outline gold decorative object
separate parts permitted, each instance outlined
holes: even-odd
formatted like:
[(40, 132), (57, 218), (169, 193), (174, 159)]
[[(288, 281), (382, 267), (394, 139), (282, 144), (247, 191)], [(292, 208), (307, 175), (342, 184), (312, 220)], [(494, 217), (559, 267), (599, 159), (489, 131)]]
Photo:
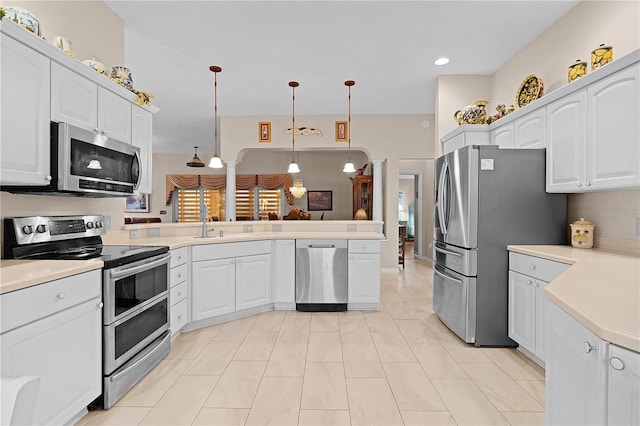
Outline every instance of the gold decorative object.
[(583, 218), (570, 224), (571, 232), (571, 243), (573, 247), (582, 248), (591, 248), (593, 245), (593, 233), (595, 226), (592, 222), (588, 221)]
[(515, 106), (519, 108), (523, 107), (532, 102), (540, 98), (544, 95), (544, 88), (543, 81), (538, 77), (532, 74), (526, 77), (519, 86), (515, 102)]
[(576, 62), (568, 67), (568, 81), (569, 83), (573, 81), (582, 76), (586, 75), (587, 71), (587, 62), (577, 59)]
[(592, 71), (612, 61), (613, 58), (612, 53), (613, 46), (606, 46), (602, 43), (598, 48), (594, 49), (591, 53), (591, 69)]
[(479, 99), (459, 110), (454, 113), (454, 118), (459, 125), (468, 124), (486, 124), (486, 107), (490, 101), (482, 99)]
[(507, 109), (505, 105), (503, 104), (499, 104), (496, 108), (497, 114), (488, 117), (486, 121), (487, 124), (490, 124), (495, 121), (515, 111), (515, 107), (513, 104)]
[(354, 220), (368, 220), (368, 217), (366, 211), (362, 208), (361, 208), (357, 210), (354, 216)]

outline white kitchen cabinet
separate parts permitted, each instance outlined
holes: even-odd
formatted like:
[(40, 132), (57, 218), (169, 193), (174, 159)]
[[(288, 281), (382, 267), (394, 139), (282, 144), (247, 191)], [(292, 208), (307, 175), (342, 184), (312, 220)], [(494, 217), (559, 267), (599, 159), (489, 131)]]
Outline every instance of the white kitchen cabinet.
[(271, 241), (264, 241), (224, 243), (194, 246), (192, 250), (192, 320), (197, 321), (249, 309), (273, 305), (271, 266)]
[(464, 125), (457, 130), (447, 135), (441, 139), (443, 146), (443, 155), (465, 146), (474, 145), (487, 145), (491, 143), (490, 133), (487, 128), (487, 126), (481, 125)]
[(37, 399), (34, 408), (33, 424), (67, 424), (80, 413), (96, 398), (102, 393), (102, 321), (101, 270), (96, 270), (1, 295), (0, 300), (3, 312), (2, 333), (0, 337), (2, 359), (1, 368), (1, 377), (39, 376), (40, 380)]
[(546, 146), (545, 140), (546, 120), (546, 109), (544, 108), (539, 108), (515, 120), (514, 125), (514, 148), (530, 149), (545, 148)]
[(1, 101), (0, 130), (0, 180), (1, 184), (22, 185), (40, 185), (45, 186), (50, 183), (50, 59), (4, 34), (0, 34), (1, 67), (0, 80)]
[(124, 142), (131, 143), (132, 139), (132, 106), (131, 102), (102, 87), (67, 68), (53, 61), (51, 73), (51, 121), (65, 122), (81, 128), (99, 133)]
[(587, 87), (547, 105), (547, 192), (578, 192), (632, 188), (640, 187), (640, 149), (637, 142), (640, 135), (638, 120), (640, 100), (638, 96), (640, 89), (640, 64), (636, 63), (596, 82)]
[(256, 255), (240, 257), (236, 259), (236, 306), (236, 311), (267, 305), (272, 302), (271, 263), (271, 254)]
[(216, 316), (235, 312), (235, 303), (236, 299), (235, 294), (235, 258), (225, 259), (192, 262), (192, 320), (196, 321), (211, 318)]
[(508, 336), (519, 344), (519, 349), (534, 361), (544, 367), (545, 361), (544, 314), (543, 310), (544, 302), (543, 291), (547, 284), (571, 266), (570, 265), (562, 263), (514, 252), (509, 252), (508, 309)]
[(274, 299), (274, 309), (295, 310), (295, 240), (273, 240), (273, 277)]
[(378, 309), (380, 298), (380, 242), (376, 240), (348, 240), (348, 309)]
[(514, 123), (508, 123), (504, 125), (491, 130), (490, 136), (492, 145), (496, 145), (502, 148), (515, 148), (515, 134)]
[(636, 425), (640, 424), (640, 353), (613, 344), (609, 344), (608, 392), (608, 424), (624, 426), (629, 425)]
[(140, 194), (150, 194), (152, 190), (152, 113), (142, 108), (136, 106), (132, 106), (131, 131), (131, 138), (132, 144), (140, 149), (141, 172), (142, 176), (139, 188)]
[(609, 358), (608, 353), (609, 343), (601, 339), (556, 305), (545, 298), (545, 312), (548, 319), (546, 323), (547, 354), (546, 365), (545, 397), (546, 425), (602, 425), (607, 423), (607, 375)]
[(170, 261), (170, 291), (169, 295), (170, 309), (170, 326), (172, 337), (176, 337), (189, 321), (189, 315), (187, 299), (188, 298), (189, 280), (188, 272), (189, 270), (189, 251), (188, 247), (175, 249), (170, 251), (171, 258)]

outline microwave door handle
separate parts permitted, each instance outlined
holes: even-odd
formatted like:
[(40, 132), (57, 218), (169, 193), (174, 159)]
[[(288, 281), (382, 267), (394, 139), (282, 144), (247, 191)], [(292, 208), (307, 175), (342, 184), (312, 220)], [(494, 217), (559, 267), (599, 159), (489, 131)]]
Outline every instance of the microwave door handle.
[(139, 265), (132, 267), (124, 266), (108, 270), (112, 280), (116, 280), (126, 276), (133, 275), (146, 270), (152, 269), (163, 264), (163, 263), (167, 263), (170, 258), (169, 253), (155, 260)]
[(135, 156), (138, 162), (138, 178), (135, 185), (135, 189), (138, 189), (141, 183), (143, 174), (143, 169), (142, 171), (143, 166), (139, 152), (135, 151)]

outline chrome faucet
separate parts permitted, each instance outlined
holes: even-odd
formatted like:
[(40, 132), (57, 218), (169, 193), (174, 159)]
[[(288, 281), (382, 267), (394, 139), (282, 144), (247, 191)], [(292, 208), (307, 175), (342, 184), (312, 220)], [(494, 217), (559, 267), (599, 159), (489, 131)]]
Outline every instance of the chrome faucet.
[(204, 238), (208, 237), (208, 232), (211, 232), (215, 230), (214, 228), (209, 228), (207, 227), (208, 217), (208, 207), (205, 203), (204, 208), (204, 214), (202, 226), (202, 233), (201, 237)]

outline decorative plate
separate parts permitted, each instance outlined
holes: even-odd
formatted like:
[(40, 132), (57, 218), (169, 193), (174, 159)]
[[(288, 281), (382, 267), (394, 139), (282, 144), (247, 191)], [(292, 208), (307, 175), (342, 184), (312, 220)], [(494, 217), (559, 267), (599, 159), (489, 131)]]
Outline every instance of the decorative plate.
[(517, 107), (521, 108), (530, 103), (543, 96), (544, 92), (543, 85), (543, 81), (535, 75), (531, 74), (524, 79), (520, 85), (517, 94), (515, 102)]

